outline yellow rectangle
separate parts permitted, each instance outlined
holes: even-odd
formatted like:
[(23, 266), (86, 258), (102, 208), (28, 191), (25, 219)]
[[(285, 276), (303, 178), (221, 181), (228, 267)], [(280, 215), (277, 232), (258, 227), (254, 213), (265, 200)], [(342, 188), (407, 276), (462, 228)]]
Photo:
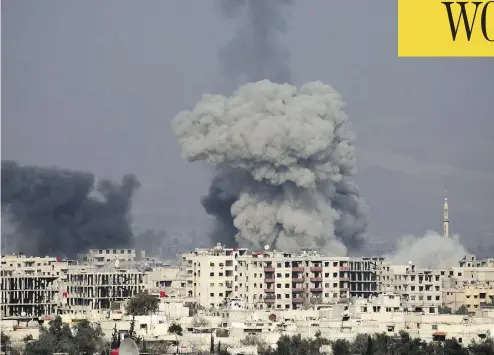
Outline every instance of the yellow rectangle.
[[(403, 57), (494, 57), (494, 0), (458, 1), (434, 0), (398, 0), (398, 56)], [(468, 27), (465, 26), (465, 13), (468, 20)], [(471, 29), (469, 40), (467, 29)]]

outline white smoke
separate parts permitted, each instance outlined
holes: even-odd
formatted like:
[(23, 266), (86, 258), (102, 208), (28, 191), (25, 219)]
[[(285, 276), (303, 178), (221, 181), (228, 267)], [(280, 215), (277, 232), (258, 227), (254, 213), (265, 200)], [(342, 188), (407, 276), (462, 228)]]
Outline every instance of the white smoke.
[(447, 239), (442, 235), (430, 230), (422, 237), (416, 237), (409, 235), (403, 237), (397, 241), (396, 250), (391, 254), (384, 257), (393, 263), (400, 264), (405, 264), (411, 261), (420, 268), (443, 268), (457, 265), (459, 260), (469, 253), (460, 242), (460, 236), (456, 234)]
[[(234, 225), (238, 231), (235, 240), (243, 247), (260, 248), (266, 244), (288, 251), (295, 251), (307, 246), (316, 245), (329, 254), (346, 255), (345, 241), (335, 237), (335, 228), (342, 230), (337, 235), (353, 244), (356, 237), (368, 223), (366, 205), (360, 202), (357, 186), (347, 181), (356, 171), (354, 139), (346, 114), (342, 111), (344, 104), (339, 93), (331, 87), (319, 82), (309, 83), (299, 88), (286, 84), (278, 84), (265, 80), (244, 85), (231, 97), (219, 95), (204, 95), (192, 110), (179, 113), (174, 120), (174, 130), (182, 148), (183, 157), (189, 161), (204, 161), (220, 169), (238, 172), (248, 175), (244, 185), (237, 186), (238, 194), (231, 208)], [(343, 232), (349, 223), (358, 226), (355, 231)]]

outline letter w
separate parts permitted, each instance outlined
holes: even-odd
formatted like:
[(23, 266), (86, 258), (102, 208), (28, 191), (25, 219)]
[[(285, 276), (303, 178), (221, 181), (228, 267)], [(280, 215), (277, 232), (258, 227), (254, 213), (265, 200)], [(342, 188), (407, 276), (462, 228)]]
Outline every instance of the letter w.
[(451, 5), (455, 2), (442, 2), (445, 6), (447, 11), (453, 41), (455, 41), (457, 36), (460, 23), (462, 17), (463, 17), (466, 33), (468, 41), (470, 41), (471, 36), (476, 17), (477, 11), (479, 6), (483, 2), (471, 2), (476, 6), (475, 11), (473, 19), (471, 25), (470, 25), (465, 5), (470, 2), (456, 2), (455, 3), (459, 4), (461, 9), (460, 14), (455, 26)]

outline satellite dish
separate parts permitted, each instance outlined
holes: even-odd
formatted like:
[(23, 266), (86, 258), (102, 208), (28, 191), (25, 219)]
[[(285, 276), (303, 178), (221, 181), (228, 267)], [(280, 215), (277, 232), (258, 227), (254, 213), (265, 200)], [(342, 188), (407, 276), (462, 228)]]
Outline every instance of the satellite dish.
[(269, 315), (269, 319), (271, 322), (275, 322), (277, 319), (277, 318), (275, 314), (271, 314)]
[(121, 341), (119, 349), (119, 355), (139, 355), (139, 350), (135, 342), (130, 338), (126, 338)]
[(265, 245), (264, 248), (267, 252), (270, 248), (270, 246), (269, 245)]

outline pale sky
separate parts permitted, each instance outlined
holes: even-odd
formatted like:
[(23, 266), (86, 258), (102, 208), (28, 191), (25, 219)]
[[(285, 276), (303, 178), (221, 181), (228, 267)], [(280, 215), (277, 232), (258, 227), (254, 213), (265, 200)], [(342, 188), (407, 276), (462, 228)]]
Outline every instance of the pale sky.
[[(2, 158), (33, 164), (88, 170), (102, 177), (120, 178), (124, 173), (135, 173), (143, 185), (136, 198), (133, 211), (136, 227), (206, 235), (211, 222), (198, 201), (207, 191), (210, 181), (210, 168), (182, 161), (178, 144), (172, 132), (171, 121), (180, 110), (191, 108), (202, 94), (218, 90), (221, 79), (218, 51), (233, 35), (234, 23), (223, 19), (214, 0), (106, 0), (3, 0), (2, 8)], [(360, 170), (356, 179), (371, 210), (370, 237), (391, 243), (402, 234), (422, 235), (428, 228), (441, 231), (442, 205), (446, 187), (450, 203), (451, 231), (459, 234), (468, 248), (494, 248), (494, 61), (490, 59), (397, 58), (396, 1), (352, 1), (298, 0), (289, 8), (286, 42), (291, 54), (289, 65), (295, 84), (318, 80), (332, 85), (341, 92), (348, 106), (346, 110), (357, 134), (357, 145)]]

